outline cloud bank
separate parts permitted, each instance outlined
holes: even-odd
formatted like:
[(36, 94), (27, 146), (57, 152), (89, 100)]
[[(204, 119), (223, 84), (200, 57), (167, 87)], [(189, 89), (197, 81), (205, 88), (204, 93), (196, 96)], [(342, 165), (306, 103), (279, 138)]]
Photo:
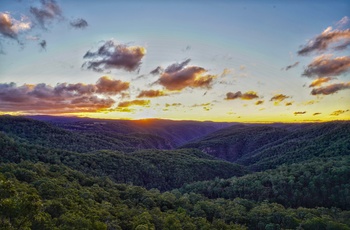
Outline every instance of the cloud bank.
[(110, 108), (115, 102), (110, 96), (122, 93), (122, 91), (129, 89), (129, 83), (118, 80), (111, 79), (107, 77), (101, 77), (95, 84), (91, 84), (75, 83), (77, 84), (60, 83), (53, 87), (44, 83), (38, 84), (25, 84), (21, 86), (18, 86), (14, 83), (0, 83), (0, 95), (1, 111), (4, 112), (19, 111), (29, 113), (65, 113), (88, 112), (96, 112)]

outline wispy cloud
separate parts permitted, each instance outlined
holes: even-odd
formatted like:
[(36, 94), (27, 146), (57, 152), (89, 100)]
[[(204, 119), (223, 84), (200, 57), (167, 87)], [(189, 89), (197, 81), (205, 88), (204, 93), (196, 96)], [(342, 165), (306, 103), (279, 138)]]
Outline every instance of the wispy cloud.
[(173, 64), (167, 67), (160, 77), (155, 83), (159, 84), (163, 86), (168, 90), (173, 91), (180, 91), (187, 87), (194, 88), (210, 88), (213, 81), (216, 77), (216, 75), (211, 75), (207, 74), (207, 70), (201, 67), (195, 66), (187, 66), (191, 59), (188, 59), (183, 62)]
[(177, 107), (183, 105), (180, 103), (171, 103), (173, 104), (166, 103), (165, 105), (166, 109), (168, 107)]
[(46, 40), (42, 40), (39, 44), (42, 49), (45, 50), (46, 50), (47, 43)]
[(341, 90), (348, 89), (350, 89), (350, 82), (347, 82), (343, 83), (339, 83), (333, 84), (323, 87), (318, 88), (314, 88), (311, 92), (312, 95), (317, 95), (321, 94), (326, 95), (333, 94)]
[(150, 70), (150, 74), (155, 75), (161, 74), (163, 72), (163, 68), (160, 66), (157, 67), (151, 71)]
[(167, 94), (163, 91), (161, 90), (142, 90), (137, 97), (138, 98), (146, 97), (151, 98), (165, 96), (169, 95)]
[(309, 86), (309, 88), (320, 86), (324, 83), (328, 82), (329, 81), (333, 79), (329, 77), (321, 77), (323, 78), (318, 78), (313, 81), (312, 82)]
[(134, 106), (148, 106), (150, 104), (150, 100), (134, 100), (130, 101), (124, 101), (119, 103), (118, 106), (120, 108), (122, 108)]
[(312, 116), (316, 116), (321, 114), (323, 113), (317, 112), (312, 114), (314, 115)]
[(224, 99), (229, 100), (239, 99), (246, 100), (250, 100), (254, 99), (259, 98), (259, 97), (256, 92), (252, 91), (249, 91), (245, 93), (241, 93), (241, 91), (238, 91), (234, 93), (233, 92), (229, 92), (226, 94), (226, 98)]
[(131, 46), (120, 44), (116, 44), (113, 40), (108, 40), (95, 51), (89, 51), (84, 55), (83, 59), (91, 59), (84, 63), (82, 67), (93, 70), (97, 72), (102, 72), (106, 70), (115, 69), (123, 69), (129, 71), (134, 71), (139, 68), (142, 59), (146, 53), (146, 48), (139, 46)]
[(350, 56), (345, 56), (332, 58), (332, 56), (330, 55), (322, 55), (320, 56), (315, 58), (307, 67), (304, 71), (302, 75), (308, 77), (327, 77), (338, 76), (342, 74), (346, 73), (350, 71)]
[(333, 48), (337, 50), (341, 50), (346, 48), (346, 47), (350, 45), (350, 29), (342, 30), (333, 30), (331, 26), (326, 29), (322, 33), (311, 40), (304, 46), (298, 51), (298, 54), (303, 56), (308, 55), (313, 52), (323, 52), (327, 50), (331, 45), (337, 45), (333, 47)]
[(333, 116), (338, 116), (342, 114), (350, 111), (349, 109), (347, 110), (337, 110), (331, 113), (330, 115)]
[(291, 97), (283, 94), (277, 94), (273, 96), (270, 100), (270, 101), (274, 101), (275, 106), (276, 105), (279, 105), (279, 103), (288, 98), (289, 98)]
[(306, 113), (306, 111), (298, 111), (294, 112), (294, 115), (302, 115)]
[(347, 24), (348, 24), (350, 20), (349, 17), (345, 16), (335, 24), (337, 25), (335, 26), (342, 27)]
[(41, 6), (39, 7), (33, 7), (35, 6), (30, 7), (30, 13), (33, 14), (37, 21), (41, 26), (42, 28), (46, 29), (47, 25), (51, 23), (54, 20), (63, 18), (62, 13), (61, 7), (58, 5), (56, 1), (52, 0), (41, 0)]
[(299, 63), (300, 62), (295, 62), (294, 64), (290, 65), (289, 64), (286, 68), (285, 66), (285, 69), (287, 71), (292, 68), (296, 67)]
[(78, 19), (72, 20), (70, 23), (70, 24), (73, 28), (80, 29), (86, 29), (84, 28), (88, 27), (88, 23), (85, 19), (79, 18)]

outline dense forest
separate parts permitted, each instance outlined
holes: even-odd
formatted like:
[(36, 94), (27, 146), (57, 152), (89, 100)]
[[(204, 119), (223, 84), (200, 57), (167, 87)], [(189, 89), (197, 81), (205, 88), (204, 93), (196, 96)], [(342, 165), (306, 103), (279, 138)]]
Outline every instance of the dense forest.
[(143, 121), (120, 121), (72, 118), (42, 117), (38, 119), (0, 115), (0, 229), (102, 229), (106, 230), (129, 229), (157, 229), (161, 230), (180, 229), (277, 229), (350, 229), (350, 122), (340, 122), (297, 124), (233, 124), (221, 123), (179, 122), (155, 120), (147, 124)]

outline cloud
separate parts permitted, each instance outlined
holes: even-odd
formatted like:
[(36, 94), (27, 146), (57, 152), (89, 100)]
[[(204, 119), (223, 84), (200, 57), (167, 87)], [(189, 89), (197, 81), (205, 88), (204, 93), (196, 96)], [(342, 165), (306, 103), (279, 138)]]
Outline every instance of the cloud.
[(306, 113), (306, 111), (298, 111), (293, 113), (295, 114), (293, 115), (301, 115)]
[(330, 115), (333, 116), (338, 116), (349, 111), (349, 109), (347, 110), (337, 110), (331, 113)]
[(101, 77), (96, 84), (88, 84), (78, 83), (74, 84), (62, 83), (58, 84), (54, 87), (43, 83), (39, 84), (25, 84), (21, 86), (18, 86), (14, 83), (0, 83), (0, 102), (1, 106), (0, 111), (4, 112), (19, 111), (29, 113), (41, 113), (48, 114), (59, 113), (96, 112), (108, 109), (116, 102), (108, 96), (115, 95), (128, 88), (128, 85), (118, 80), (113, 80), (106, 77)]
[(225, 68), (221, 74), (220, 73), (220, 77), (223, 77), (228, 75), (232, 73), (233, 71), (231, 69)]
[(163, 72), (163, 68), (160, 66), (159, 66), (154, 69), (155, 70), (150, 71), (150, 74), (155, 75), (161, 74)]
[(166, 102), (165, 107), (177, 107), (183, 105), (180, 103), (173, 103), (171, 104), (167, 103)]
[(349, 20), (349, 17), (345, 16), (335, 24), (337, 25), (335, 26), (341, 27), (347, 24), (348, 24)]
[(129, 46), (121, 44), (116, 44), (113, 40), (107, 41), (94, 52), (89, 51), (84, 55), (83, 59), (90, 59), (90, 61), (85, 62), (82, 67), (93, 70), (97, 72), (102, 72), (107, 69), (123, 69), (129, 71), (134, 71), (139, 68), (142, 59), (146, 53), (146, 48), (139, 46)]
[(317, 113), (313, 113), (313, 116), (316, 116), (322, 114), (319, 112), (315, 112)]
[(302, 75), (311, 78), (316, 76), (317, 77), (339, 76), (340, 75), (346, 73), (350, 71), (350, 56), (345, 56), (333, 58), (332, 57), (331, 55), (322, 55), (320, 56), (315, 58), (308, 66), (304, 71)]
[(139, 98), (146, 97), (151, 98), (165, 96), (167, 96), (167, 94), (160, 90), (142, 90), (138, 96), (136, 97)]
[(313, 87), (320, 86), (324, 83), (325, 83), (333, 79), (329, 77), (321, 77), (323, 78), (318, 78), (313, 81), (312, 82), (309, 86), (309, 88)]
[(30, 7), (30, 13), (32, 13), (36, 19), (39, 24), (40, 24), (42, 28), (46, 29), (47, 24), (51, 23), (54, 19), (58, 19), (62, 18), (62, 11), (60, 7), (56, 2), (55, 0), (41, 0), (41, 6), (40, 8), (34, 7)]
[(39, 44), (40, 45), (42, 49), (46, 50), (47, 43), (46, 40), (42, 40)]
[(150, 104), (150, 100), (134, 100), (130, 101), (127, 101), (121, 102), (118, 104), (118, 108), (123, 108), (133, 106), (146, 106)]
[(283, 94), (277, 94), (273, 96), (270, 100), (271, 101), (275, 101), (275, 104), (277, 104), (282, 101), (288, 98), (290, 98), (290, 97)]
[(341, 90), (348, 89), (350, 89), (350, 82), (347, 82), (343, 83), (339, 83), (333, 84), (323, 87), (318, 88), (314, 88), (311, 92), (312, 95), (318, 95), (320, 94), (327, 95), (335, 93)]
[(214, 105), (210, 102), (207, 103), (197, 104), (192, 105), (191, 107), (205, 107)]
[(299, 63), (300, 62), (295, 62), (294, 64), (290, 65), (289, 64), (286, 68), (285, 66), (285, 69), (287, 71), (292, 68), (296, 67)]
[(212, 75), (206, 74), (207, 70), (201, 67), (193, 66), (186, 66), (190, 62), (190, 58), (181, 63), (176, 63), (171, 65), (166, 68), (164, 72), (160, 77), (155, 83), (157, 83), (163, 86), (168, 90), (173, 91), (178, 91), (182, 90), (187, 87), (194, 88), (205, 88), (210, 89), (213, 81), (216, 77), (216, 75)]
[(119, 93), (128, 89), (129, 89), (129, 82), (123, 82), (120, 80), (115, 80), (110, 78), (106, 76), (102, 76), (98, 81), (96, 85), (97, 89), (97, 93), (112, 95), (115, 95)]
[(256, 102), (255, 105), (259, 105), (264, 103), (264, 101), (262, 100), (260, 100)]
[(290, 106), (294, 103), (292, 102), (287, 102), (286, 101), (285, 106)]
[(6, 12), (0, 12), (0, 34), (5, 37), (8, 38), (18, 40), (18, 33), (22, 31), (27, 30), (31, 28), (31, 23), (26, 19), (28, 18), (22, 17), (19, 21), (11, 17), (10, 13)]
[(88, 26), (88, 22), (84, 19), (80, 18), (73, 20), (70, 22), (70, 24), (73, 28), (80, 29), (84, 29)]
[(332, 27), (328, 27), (327, 29), (322, 32), (322, 33), (311, 40), (303, 47), (298, 51), (298, 55), (300, 55), (304, 56), (309, 54), (313, 52), (322, 52), (328, 49), (330, 45), (336, 44), (338, 45), (334, 48), (338, 50), (341, 49), (345, 49), (350, 43), (350, 29), (342, 30), (332, 30)]
[(226, 98), (224, 99), (229, 100), (239, 99), (246, 100), (250, 100), (254, 99), (259, 98), (259, 97), (256, 92), (252, 91), (248, 91), (248, 92), (242, 94), (241, 91), (238, 91), (234, 93), (233, 92), (229, 92), (226, 94)]
[(181, 70), (187, 65), (188, 65), (191, 60), (192, 59), (188, 59), (180, 63), (175, 63), (169, 66), (165, 69), (165, 72), (168, 73), (168, 74), (177, 72)]

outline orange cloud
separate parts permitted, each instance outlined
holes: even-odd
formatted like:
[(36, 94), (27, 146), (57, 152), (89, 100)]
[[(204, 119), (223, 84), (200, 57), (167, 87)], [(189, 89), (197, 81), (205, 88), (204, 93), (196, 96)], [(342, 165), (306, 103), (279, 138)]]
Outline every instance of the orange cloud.
[(106, 77), (101, 77), (96, 84), (87, 84), (79, 83), (73, 84), (61, 83), (53, 87), (44, 83), (31, 85), (27, 84), (18, 87), (15, 83), (0, 83), (0, 102), (1, 106), (0, 111), (19, 111), (29, 113), (47, 113), (45, 114), (60, 113), (87, 112), (96, 112), (110, 108), (115, 102), (115, 101), (108, 96), (121, 93), (129, 87), (129, 83), (111, 79)]
[(333, 84), (323, 87), (318, 88), (314, 88), (311, 92), (312, 95), (317, 95), (321, 94), (326, 95), (333, 94), (341, 90), (348, 89), (350, 89), (350, 82), (345, 82), (347, 83), (341, 83)]
[(169, 95), (167, 94), (165, 94), (164, 91), (158, 90), (142, 90), (138, 96), (136, 97), (139, 98), (146, 97), (151, 98), (165, 96)]
[(259, 105), (264, 103), (264, 101), (262, 100), (260, 100), (256, 102), (255, 105)]
[(0, 34), (1, 34), (5, 37), (17, 40), (18, 34), (21, 31), (27, 30), (31, 28), (31, 24), (29, 21), (25, 21), (24, 18), (19, 21), (11, 17), (10, 13), (5, 12), (7, 13), (0, 12)]
[(229, 92), (226, 94), (226, 98), (224, 99), (228, 100), (232, 100), (240, 98), (240, 99), (245, 100), (250, 100), (254, 99), (259, 98), (259, 97), (256, 92), (252, 91), (248, 91), (248, 92), (242, 94), (241, 91), (240, 91), (235, 92), (237, 93)]
[(110, 78), (106, 76), (102, 76), (98, 81), (96, 85), (97, 87), (97, 93), (99, 93), (113, 95), (117, 94), (128, 89), (129, 89), (129, 82), (123, 82), (119, 80), (115, 80)]
[(290, 97), (283, 94), (277, 94), (273, 96), (270, 100), (271, 101), (275, 101), (275, 103), (273, 104), (277, 105), (284, 100), (288, 98), (290, 98)]
[(146, 106), (150, 104), (150, 100), (131, 100), (133, 101), (128, 101), (120, 102), (118, 105), (119, 108), (134, 106)]
[(318, 78), (313, 81), (312, 82), (309, 86), (309, 88), (318, 86), (322, 85), (322, 84), (327, 82), (333, 79), (329, 77), (321, 77), (323, 78)]
[(349, 111), (349, 109), (347, 110), (337, 110), (331, 113), (330, 115), (333, 116), (338, 116)]
[(211, 75), (205, 74), (208, 72), (204, 68), (195, 66), (187, 66), (191, 59), (187, 59), (187, 60), (181, 63), (176, 63), (171, 65), (167, 67), (160, 77), (155, 83), (157, 83), (163, 86), (168, 90), (175, 91), (180, 91), (187, 87), (194, 88), (210, 88), (213, 81), (216, 77), (215, 75)]

